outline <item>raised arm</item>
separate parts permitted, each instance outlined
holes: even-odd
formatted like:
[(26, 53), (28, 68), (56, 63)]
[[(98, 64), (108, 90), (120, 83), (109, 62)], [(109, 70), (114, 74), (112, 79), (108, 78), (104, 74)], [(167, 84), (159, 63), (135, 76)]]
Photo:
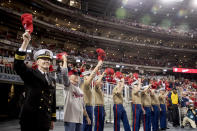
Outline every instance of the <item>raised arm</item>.
[(99, 61), (95, 68), (94, 69), (88, 77), (87, 80), (88, 83), (92, 83), (91, 82), (96, 75), (96, 73), (102, 65), (103, 63), (103, 61)]
[(96, 84), (99, 84), (102, 80), (105, 74), (105, 72), (102, 73), (102, 74), (96, 82)]
[(141, 78), (138, 78), (138, 85), (136, 89), (134, 89), (134, 93), (135, 95), (142, 90), (140, 90), (141, 88)]
[(80, 68), (80, 70), (82, 70), (85, 64), (84, 62), (83, 62)]
[(150, 83), (147, 87), (146, 86), (142, 92), (143, 93), (147, 91), (151, 86), (151, 85)]
[(63, 65), (62, 69), (61, 76), (63, 80), (63, 84), (65, 87), (69, 87), (70, 83), (70, 81), (68, 77), (68, 73), (67, 62), (67, 56), (65, 53), (62, 58), (63, 58)]
[(20, 48), (21, 51), (26, 51), (28, 45), (31, 39), (31, 37), (28, 30), (27, 29), (23, 35), (23, 42)]
[(196, 115), (196, 114), (195, 110), (192, 110), (193, 114)]
[(27, 30), (23, 35), (23, 42), (20, 48), (16, 51), (15, 55), (14, 64), (14, 68), (17, 74), (21, 76), (20, 77), (24, 80), (22, 81), (29, 82), (30, 82), (31, 79), (29, 78), (32, 77), (32, 69), (28, 68), (25, 64), (24, 61), (26, 57), (26, 50), (29, 43), (31, 39), (31, 37), (29, 33), (28, 32)]

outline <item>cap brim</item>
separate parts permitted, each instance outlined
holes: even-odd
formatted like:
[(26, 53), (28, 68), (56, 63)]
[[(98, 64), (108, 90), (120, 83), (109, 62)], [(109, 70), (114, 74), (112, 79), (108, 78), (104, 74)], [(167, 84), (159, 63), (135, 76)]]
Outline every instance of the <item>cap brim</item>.
[(38, 56), (37, 59), (38, 61), (38, 59), (47, 58), (51, 60), (52, 60), (50, 56), (46, 56), (42, 55), (43, 56)]

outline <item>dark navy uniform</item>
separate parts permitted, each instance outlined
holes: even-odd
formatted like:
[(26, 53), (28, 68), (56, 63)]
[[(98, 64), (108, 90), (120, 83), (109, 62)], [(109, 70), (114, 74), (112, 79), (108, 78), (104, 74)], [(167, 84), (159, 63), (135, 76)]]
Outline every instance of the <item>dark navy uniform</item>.
[(26, 88), (26, 96), (25, 101), (22, 108), (20, 118), (21, 130), (24, 131), (40, 131), (40, 130), (44, 131), (48, 131), (50, 127), (51, 123), (51, 121), (55, 121), (56, 119), (56, 104), (55, 85), (55, 81), (49, 74), (48, 81), (46, 79), (44, 74), (39, 71), (38, 69), (34, 70), (27, 67), (24, 63), (26, 52), (21, 52), (17, 51), (15, 55), (14, 68), (17, 73), (22, 79)]

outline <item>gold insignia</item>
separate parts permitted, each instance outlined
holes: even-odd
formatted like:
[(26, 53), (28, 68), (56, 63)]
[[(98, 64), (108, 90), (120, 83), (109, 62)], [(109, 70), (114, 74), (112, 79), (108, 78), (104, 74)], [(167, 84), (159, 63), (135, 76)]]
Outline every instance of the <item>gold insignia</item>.
[(48, 56), (50, 56), (50, 52), (49, 51), (45, 51), (45, 55)]
[(52, 113), (52, 117), (56, 117), (56, 113)]

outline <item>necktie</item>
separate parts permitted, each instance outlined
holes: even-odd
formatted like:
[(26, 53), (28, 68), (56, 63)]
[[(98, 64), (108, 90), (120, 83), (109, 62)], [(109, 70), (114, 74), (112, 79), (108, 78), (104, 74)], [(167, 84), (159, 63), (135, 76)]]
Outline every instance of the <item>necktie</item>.
[(47, 73), (45, 73), (45, 77), (48, 83), (48, 85), (50, 85), (50, 81), (49, 74)]

